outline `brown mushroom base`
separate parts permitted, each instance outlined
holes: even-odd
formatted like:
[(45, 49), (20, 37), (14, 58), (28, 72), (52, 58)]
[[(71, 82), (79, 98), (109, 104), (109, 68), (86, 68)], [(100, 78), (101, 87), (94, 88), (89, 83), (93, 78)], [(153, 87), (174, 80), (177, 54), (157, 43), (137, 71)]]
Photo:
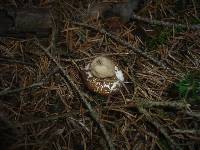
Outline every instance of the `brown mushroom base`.
[(91, 91), (99, 94), (105, 96), (119, 92), (119, 91), (121, 87), (121, 82), (115, 77), (114, 77), (107, 79), (100, 79), (93, 76), (91, 76), (90, 72), (83, 72), (84, 80), (86, 87)]

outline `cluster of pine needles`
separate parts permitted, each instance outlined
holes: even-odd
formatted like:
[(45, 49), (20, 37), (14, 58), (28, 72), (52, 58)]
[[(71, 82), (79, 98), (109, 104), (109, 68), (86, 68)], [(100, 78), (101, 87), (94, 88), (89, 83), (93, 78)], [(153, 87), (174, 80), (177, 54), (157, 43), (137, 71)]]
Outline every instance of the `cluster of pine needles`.
[[(86, 13), (91, 1), (68, 0), (50, 1), (38, 0), (37, 7), (50, 7), (53, 14), (58, 16), (54, 21), (53, 34), (47, 39), (39, 39), (35, 38), (23, 39), (0, 38), (0, 63), (0, 119), (6, 120), (10, 123), (0, 123), (0, 127), (9, 135), (11, 131), (11, 136), (6, 136), (12, 145), (12, 149), (54, 149), (58, 150), (79, 149), (128, 149), (158, 149), (162, 150), (171, 149), (200, 149), (200, 135), (200, 30), (193, 30), (189, 28), (190, 25), (200, 23), (200, 5), (196, 1), (185, 6), (181, 1), (163, 0), (149, 0), (137, 14), (144, 17), (161, 21), (185, 24), (188, 28), (168, 26), (149, 23), (134, 19), (125, 24), (116, 18), (102, 19), (89, 18)], [(124, 86), (118, 94), (111, 95), (104, 97), (90, 91), (86, 88), (79, 74), (79, 68), (83, 67), (94, 58), (101, 55), (108, 56), (118, 63), (124, 72), (125, 78)], [(26, 2), (17, 2), (18, 7), (26, 7)]]

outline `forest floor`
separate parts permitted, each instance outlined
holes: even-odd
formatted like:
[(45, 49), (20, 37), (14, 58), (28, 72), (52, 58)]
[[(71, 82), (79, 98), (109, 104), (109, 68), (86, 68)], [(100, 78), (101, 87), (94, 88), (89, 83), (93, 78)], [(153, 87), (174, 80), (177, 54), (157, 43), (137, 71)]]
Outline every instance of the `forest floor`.
[[(1, 61), (0, 68), (0, 111), (0, 115), (9, 120), (10, 126), (14, 131), (13, 136), (15, 143), (11, 149), (54, 149), (58, 150), (79, 149), (131, 149), (135, 150), (146, 149), (158, 149), (162, 150), (171, 149), (200, 149), (200, 26), (195, 29), (190, 28), (194, 24), (200, 24), (200, 3), (194, 1), (185, 5), (183, 2), (172, 0), (151, 0), (138, 10), (136, 15), (147, 18), (146, 22), (140, 18), (132, 19), (128, 22), (123, 22), (119, 17), (103, 18), (87, 14), (89, 6), (99, 7), (93, 1), (65, 0), (52, 1), (44, 0), (38, 0), (34, 7), (50, 8), (54, 22), (52, 35), (45, 39), (28, 38), (22, 39), (0, 38), (0, 57), (10, 58), (8, 62)], [(123, 88), (117, 93), (106, 96), (102, 96), (87, 89), (80, 75), (79, 68), (83, 67), (100, 55), (112, 58), (124, 72), (125, 80)], [(16, 1), (16, 7), (27, 7), (27, 1)], [(185, 27), (167, 24), (166, 22), (186, 25)], [(157, 23), (150, 20), (164, 21)]]

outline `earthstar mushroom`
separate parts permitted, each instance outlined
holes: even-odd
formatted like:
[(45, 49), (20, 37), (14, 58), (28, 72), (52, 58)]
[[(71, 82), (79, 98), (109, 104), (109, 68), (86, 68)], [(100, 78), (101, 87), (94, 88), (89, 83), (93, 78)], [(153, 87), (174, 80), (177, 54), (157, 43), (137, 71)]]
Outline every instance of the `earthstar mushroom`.
[(88, 89), (94, 92), (98, 93), (102, 95), (107, 95), (115, 93), (119, 91), (122, 85), (123, 80), (124, 82), (124, 77), (122, 71), (120, 70), (118, 65), (109, 58), (104, 56), (98, 56), (100, 57), (96, 57), (91, 63), (87, 64), (83, 70), (83, 78), (86, 85)]

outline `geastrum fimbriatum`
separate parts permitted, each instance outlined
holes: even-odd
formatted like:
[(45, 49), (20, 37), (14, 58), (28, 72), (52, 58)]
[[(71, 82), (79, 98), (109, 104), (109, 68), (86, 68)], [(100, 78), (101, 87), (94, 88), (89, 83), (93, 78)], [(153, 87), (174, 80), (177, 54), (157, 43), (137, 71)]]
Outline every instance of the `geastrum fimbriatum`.
[(109, 58), (104, 56), (98, 56), (100, 57), (96, 57), (93, 61), (86, 65), (82, 72), (85, 83), (88, 89), (94, 92), (98, 93), (102, 95), (107, 95), (115, 93), (119, 91), (121, 87), (124, 80), (124, 77), (122, 72), (117, 64)]

